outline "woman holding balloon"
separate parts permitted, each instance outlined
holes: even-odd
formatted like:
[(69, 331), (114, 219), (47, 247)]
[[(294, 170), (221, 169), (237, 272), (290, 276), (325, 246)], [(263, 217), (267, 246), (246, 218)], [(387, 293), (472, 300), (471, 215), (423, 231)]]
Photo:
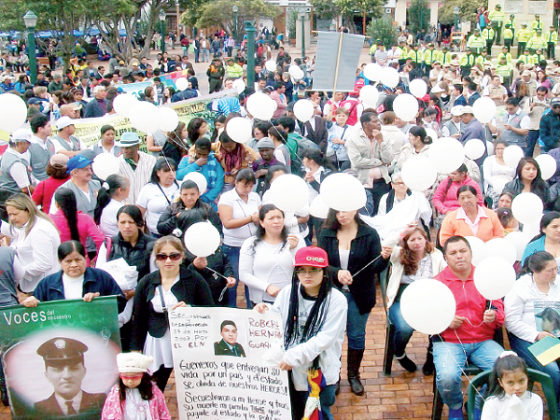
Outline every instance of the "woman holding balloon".
[(385, 269), (392, 251), (391, 247), (382, 247), (379, 236), (374, 229), (365, 224), (360, 217), (357, 210), (351, 211), (338, 211), (330, 209), (327, 218), (319, 236), (318, 245), (327, 252), (330, 264), (330, 268), (336, 272), (335, 286), (342, 291), (348, 301), (347, 333), (348, 337), (348, 379), (353, 393), (360, 396), (364, 394), (364, 389), (360, 380), (359, 371), (365, 348), (366, 326), (370, 311), (375, 305), (375, 277)]
[(540, 251), (533, 254), (526, 260), (524, 267), (526, 274), (519, 278), (515, 283), (512, 290), (505, 297), (504, 303), (505, 311), (505, 325), (508, 332), (509, 340), (512, 349), (528, 363), (529, 367), (546, 373), (552, 378), (557, 397), (560, 398), (560, 370), (558, 363), (553, 363), (543, 366), (528, 349), (530, 345), (546, 337), (553, 336), (553, 331), (546, 331), (545, 313), (535, 306), (536, 301), (540, 304), (548, 302), (553, 303), (560, 301), (560, 284), (558, 278), (557, 263), (553, 255), (545, 251)]

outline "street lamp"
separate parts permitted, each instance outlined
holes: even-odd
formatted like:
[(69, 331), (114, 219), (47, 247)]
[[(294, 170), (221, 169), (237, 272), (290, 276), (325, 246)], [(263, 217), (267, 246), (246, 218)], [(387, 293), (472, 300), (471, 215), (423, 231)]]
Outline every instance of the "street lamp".
[(453, 11), (455, 23), (454, 22), (455, 30), (456, 31), (458, 31), (459, 30), (458, 23), (460, 11), (460, 9), (457, 5), (456, 7), (454, 7)]
[(306, 13), (304, 12), (305, 13), (300, 13), (301, 25), (301, 55), (302, 57), (301, 59), (303, 63), (303, 61), (305, 57), (305, 27)]
[(161, 54), (165, 53), (165, 26), (166, 14), (164, 10), (162, 9), (159, 13), (159, 19), (161, 23), (161, 33), (162, 37), (161, 42)]
[(23, 17), (25, 25), (28, 30), (28, 46), (29, 56), (30, 74), (31, 84), (34, 85), (37, 81), (37, 62), (36, 57), (35, 34), (35, 30), (37, 23), (38, 17), (30, 9)]
[(234, 5), (232, 9), (233, 11), (233, 35), (235, 42), (235, 43), (237, 47), (238, 33), (237, 27), (238, 21), (238, 13), (239, 9), (237, 5)]
[(247, 86), (253, 88), (255, 81), (255, 42), (256, 28), (252, 26), (251, 21), (245, 21), (245, 31), (247, 35)]

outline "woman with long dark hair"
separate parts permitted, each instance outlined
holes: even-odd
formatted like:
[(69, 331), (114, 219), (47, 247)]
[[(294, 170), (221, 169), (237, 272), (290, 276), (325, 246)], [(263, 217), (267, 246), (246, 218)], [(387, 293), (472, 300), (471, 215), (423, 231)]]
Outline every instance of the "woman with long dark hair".
[(274, 303), (276, 297), (282, 288), (288, 285), (292, 277), (294, 256), (297, 250), (305, 246), (303, 239), (295, 235), (289, 235), (284, 224), (284, 212), (272, 204), (264, 204), (259, 211), (259, 223), (256, 234), (246, 240), (241, 248), (239, 263), (239, 278), (249, 289), (250, 300), (254, 305), (262, 302), (269, 303)]
[(528, 257), (533, 254), (540, 251), (546, 251), (555, 257), (560, 265), (560, 212), (553, 211), (545, 213), (540, 222), (540, 232), (526, 247), (520, 264), (524, 265)]
[(161, 151), (161, 155), (171, 159), (176, 162), (180, 162), (183, 156), (187, 156), (189, 152), (189, 148), (192, 144), (187, 141), (188, 133), (185, 122), (180, 121), (177, 126), (176, 129), (168, 133), (167, 140), (163, 146)]
[[(280, 365), (281, 369), (290, 371), (290, 394), (292, 405), (292, 418), (299, 419), (303, 418), (306, 401), (309, 395), (307, 376), (309, 369), (320, 369), (327, 386), (320, 391), (319, 397), (324, 417), (329, 420), (334, 419), (329, 409), (335, 402), (335, 393), (340, 371), (342, 348), (348, 308), (346, 300), (333, 284), (333, 277), (336, 273), (330, 271), (327, 253), (323, 249), (316, 247), (306, 247), (299, 250), (295, 256), (294, 272), (290, 286), (286, 286), (279, 294), (271, 309), (281, 314), (285, 326), (284, 339), (286, 352)], [(261, 303), (254, 308), (260, 313), (264, 313), (271, 306)]]
[[(73, 191), (67, 188), (59, 188), (54, 195), (57, 212), (50, 216), (60, 233), (61, 242), (65, 242), (70, 240), (79, 241), (85, 248), (88, 237), (92, 239), (98, 251), (105, 237), (97, 226), (92, 217), (84, 213), (78, 211), (75, 195)], [(89, 264), (89, 256), (87, 260)]]
[(195, 117), (188, 122), (187, 129), (187, 135), (188, 133), (187, 139), (190, 146), (194, 145), (196, 141), (201, 137), (207, 134), (208, 128), (208, 124), (204, 119), (199, 117)]
[(540, 167), (536, 160), (531, 157), (524, 157), (519, 162), (516, 169), (516, 177), (504, 187), (504, 192), (509, 192), (515, 197), (523, 192), (532, 192), (541, 198), (545, 209), (549, 201), (549, 189), (547, 183), (542, 179)]
[(115, 144), (115, 134), (116, 132), (114, 127), (110, 125), (104, 125), (101, 129), (101, 140), (90, 148), (93, 150), (95, 156), (96, 156), (102, 153), (107, 153), (112, 154), (117, 157), (122, 154), (121, 147)]
[(375, 277), (385, 269), (392, 251), (392, 247), (382, 247), (379, 236), (376, 230), (365, 224), (360, 217), (357, 210), (353, 211), (337, 211), (330, 209), (327, 218), (318, 238), (318, 245), (326, 251), (329, 257), (330, 268), (337, 273), (333, 283), (346, 297), (348, 304), (347, 331), (348, 341), (348, 379), (353, 393), (360, 396), (364, 394), (364, 389), (360, 380), (359, 371), (365, 349), (366, 326), (370, 311), (375, 305), (376, 296), (375, 287)]
[(126, 204), (123, 201), (127, 199), (130, 191), (130, 181), (124, 175), (114, 174), (107, 177), (98, 193), (97, 205), (94, 211), (94, 220), (106, 236), (113, 236), (118, 233), (117, 218), (117, 211)]

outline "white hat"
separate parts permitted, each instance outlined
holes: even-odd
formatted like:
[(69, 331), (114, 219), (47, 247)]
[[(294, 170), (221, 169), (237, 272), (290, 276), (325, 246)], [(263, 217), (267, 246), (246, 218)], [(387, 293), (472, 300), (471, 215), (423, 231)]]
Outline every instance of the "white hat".
[(451, 111), (451, 115), (454, 116), (461, 116), (462, 114), (462, 110), (463, 106), (459, 105), (457, 106), (452, 107)]
[(67, 116), (62, 116), (57, 122), (57, 129), (60, 130), (61, 130), (71, 125), (73, 125), (76, 123), (71, 118)]
[(132, 353), (121, 353), (117, 355), (117, 364), (119, 373), (136, 373), (147, 372), (150, 364), (152, 363), (153, 359), (151, 356), (147, 356), (140, 353), (130, 352)]
[(11, 141), (14, 143), (24, 141), (31, 142), (32, 133), (31, 130), (25, 128), (21, 128), (14, 131), (11, 135)]
[(435, 84), (437, 85), (433, 87), (430, 93), (434, 93), (433, 94), (445, 92), (445, 91), (439, 84)]

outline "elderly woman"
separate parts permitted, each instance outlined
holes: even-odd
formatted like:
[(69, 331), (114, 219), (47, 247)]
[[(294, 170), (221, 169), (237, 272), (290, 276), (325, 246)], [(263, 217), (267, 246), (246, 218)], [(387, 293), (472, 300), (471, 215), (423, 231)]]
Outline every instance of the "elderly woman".
[(505, 315), (505, 324), (508, 334), (511, 347), (517, 354), (525, 359), (529, 367), (544, 372), (552, 378), (557, 398), (560, 398), (560, 371), (558, 363), (554, 362), (543, 366), (527, 348), (545, 337), (555, 337), (557, 333), (556, 329), (550, 327), (546, 321), (547, 303), (554, 304), (560, 301), (560, 289), (559, 285), (557, 263), (553, 255), (545, 251), (539, 251), (529, 257), (524, 264), (526, 274), (519, 278), (515, 283), (512, 290), (505, 297), (504, 303)]
[(154, 359), (149, 369), (154, 373), (152, 378), (163, 392), (173, 368), (173, 360), (168, 319), (168, 313), (181, 306), (213, 306), (214, 304), (209, 286), (200, 274), (181, 265), (185, 256), (185, 249), (182, 243), (177, 237), (165, 236), (156, 241), (153, 250), (159, 270), (146, 276), (138, 283), (135, 296), (131, 346), (131, 351), (141, 351)]
[(494, 238), (504, 238), (504, 230), (495, 212), (478, 204), (478, 191), (470, 185), (463, 185), (457, 192), (457, 198), (460, 208), (448, 213), (443, 221), (439, 236), (440, 244), (444, 245), (447, 240), (453, 236), (475, 236), (486, 242)]
[(1, 235), (11, 237), (11, 246), (16, 252), (18, 259), (24, 270), (24, 274), (19, 283), (20, 290), (25, 293), (32, 293), (35, 289), (40, 280), (51, 274), (56, 273), (60, 267), (55, 253), (60, 243), (60, 236), (55, 226), (48, 216), (39, 210), (33, 202), (27, 195), (21, 193), (11, 196), (5, 203), (6, 209), (10, 223), (2, 222), (1, 227)]
[[(406, 231), (402, 241), (402, 245), (394, 248), (391, 255), (392, 271), (387, 287), (387, 305), (389, 309), (389, 318), (395, 329), (394, 344), (394, 353), (399, 364), (409, 372), (415, 372), (416, 364), (406, 356), (405, 349), (414, 331), (403, 318), (400, 306), (400, 297), (408, 285), (419, 279), (430, 279), (441, 272), (447, 265), (441, 252), (429, 242), (424, 230), (418, 227), (411, 227)], [(426, 375), (430, 375), (434, 369), (432, 352), (428, 351), (427, 359), (422, 371)]]
[(560, 212), (552, 211), (545, 214), (540, 221), (540, 234), (536, 237), (526, 246), (521, 262), (523, 266), (527, 258), (535, 252), (546, 251), (552, 255), (556, 260), (559, 267), (560, 265)]
[(66, 155), (60, 154), (55, 154), (50, 159), (46, 169), (46, 174), (50, 177), (39, 182), (32, 194), (32, 198), (36, 205), (41, 207), (42, 211), (46, 214), (49, 214), (51, 203), (54, 193), (58, 187), (68, 181), (69, 177), (67, 173), (67, 164), (69, 159)]

